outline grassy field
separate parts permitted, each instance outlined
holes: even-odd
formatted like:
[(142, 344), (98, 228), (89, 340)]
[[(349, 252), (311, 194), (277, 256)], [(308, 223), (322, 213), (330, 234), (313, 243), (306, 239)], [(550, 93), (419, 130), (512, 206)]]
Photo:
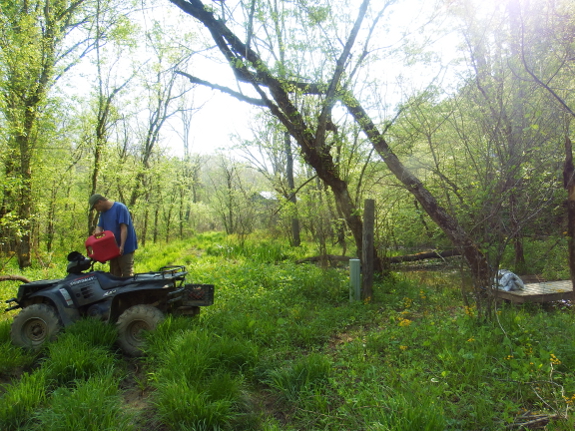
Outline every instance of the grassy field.
[[(272, 242), (235, 244), (216, 234), (162, 247), (150, 247), (138, 252), (137, 271), (155, 270), (166, 264), (185, 264), (190, 273), (188, 281), (216, 284), (216, 301), (196, 318), (168, 317), (155, 332), (149, 334), (145, 357), (137, 359), (126, 358), (115, 347), (115, 327), (95, 321), (82, 321), (66, 329), (57, 340), (35, 355), (11, 345), (9, 333), (13, 312), (0, 316), (0, 430), (182, 430), (371, 430), (491, 430), (536, 428), (551, 430), (574, 430), (575, 422), (571, 409), (575, 400), (575, 363), (574, 314), (567, 303), (550, 306), (501, 307), (494, 322), (482, 323), (475, 318), (473, 308), (463, 307), (456, 273), (401, 273), (376, 282), (374, 301), (349, 303), (347, 269), (326, 269), (293, 263), (296, 257), (289, 248)], [(30, 270), (23, 274), (31, 279), (63, 277), (65, 264), (53, 264)], [(0, 300), (14, 296), (18, 283), (0, 284)]]

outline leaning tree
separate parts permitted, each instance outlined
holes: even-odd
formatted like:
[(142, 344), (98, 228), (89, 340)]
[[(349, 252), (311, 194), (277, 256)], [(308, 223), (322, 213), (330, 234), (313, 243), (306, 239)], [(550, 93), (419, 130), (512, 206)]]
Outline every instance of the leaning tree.
[[(342, 26), (346, 33), (335, 44), (328, 40), (320, 40), (325, 46), (325, 54), (321, 61), (321, 74), (302, 77), (299, 72), (304, 69), (289, 73), (289, 61), (281, 62), (272, 55), (265, 56), (261, 53), (275, 48), (270, 39), (265, 39), (267, 32), (262, 27), (263, 43), (256, 43), (255, 16), (261, 16), (264, 6), (272, 6), (269, 16), (277, 16), (279, 2), (259, 3), (254, 0), (246, 13), (247, 36), (242, 40), (227, 22), (232, 16), (226, 16), (227, 8), (218, 13), (211, 5), (198, 0), (169, 0), (182, 10), (196, 19), (208, 30), (216, 45), (239, 81), (250, 85), (253, 90), (253, 95), (248, 96), (215, 83), (211, 83), (186, 73), (191, 82), (216, 88), (240, 99), (265, 108), (277, 117), (299, 146), (305, 161), (313, 167), (318, 175), (333, 191), (337, 204), (354, 236), (357, 246), (361, 249), (362, 223), (359, 213), (350, 195), (347, 184), (340, 176), (330, 150), (329, 135), (335, 126), (332, 119), (335, 106), (343, 106), (361, 129), (388, 168), (440, 227), (464, 256), (470, 268), (477, 293), (490, 282), (490, 268), (484, 255), (468, 233), (440, 204), (419, 178), (415, 176), (397, 156), (384, 135), (382, 127), (355, 91), (353, 78), (366, 60), (370, 51), (370, 37), (377, 27), (387, 4), (378, 11), (370, 10), (370, 0), (364, 0), (356, 11), (356, 19), (348, 26)], [(318, 25), (321, 30), (316, 35), (323, 34), (322, 22), (329, 17), (332, 10), (327, 2), (324, 8), (302, 6), (307, 13), (308, 21)], [(300, 101), (315, 98), (318, 108), (314, 115), (308, 115), (305, 104)], [(299, 16), (294, 14), (288, 20), (294, 20)], [(317, 49), (312, 55), (318, 55)]]

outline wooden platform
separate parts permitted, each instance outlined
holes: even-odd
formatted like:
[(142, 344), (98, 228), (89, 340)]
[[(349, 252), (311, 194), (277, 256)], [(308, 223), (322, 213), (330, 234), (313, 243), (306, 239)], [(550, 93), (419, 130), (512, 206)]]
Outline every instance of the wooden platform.
[(499, 298), (511, 301), (516, 303), (539, 302), (537, 303), (564, 300), (571, 300), (575, 299), (572, 282), (569, 280), (559, 281), (535, 283), (525, 284), (525, 289), (523, 290), (506, 292), (507, 291), (498, 291), (497, 294)]

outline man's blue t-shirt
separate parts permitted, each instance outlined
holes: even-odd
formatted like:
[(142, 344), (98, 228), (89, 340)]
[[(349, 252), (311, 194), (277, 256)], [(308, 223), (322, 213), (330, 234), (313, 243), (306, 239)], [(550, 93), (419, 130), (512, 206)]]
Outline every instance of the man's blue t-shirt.
[(100, 213), (100, 215), (98, 224), (102, 229), (112, 231), (116, 239), (118, 246), (120, 245), (121, 237), (121, 232), (120, 225), (124, 223), (127, 227), (127, 236), (124, 248), (124, 254), (128, 254), (134, 252), (137, 248), (137, 238), (130, 214), (127, 208), (124, 204), (115, 201), (109, 210)]

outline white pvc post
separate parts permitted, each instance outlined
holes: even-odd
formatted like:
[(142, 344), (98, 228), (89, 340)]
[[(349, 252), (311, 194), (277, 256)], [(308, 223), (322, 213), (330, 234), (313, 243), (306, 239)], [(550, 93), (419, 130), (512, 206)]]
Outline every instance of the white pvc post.
[(349, 293), (350, 297), (350, 301), (357, 301), (361, 299), (361, 274), (360, 259), (355, 258), (349, 260), (350, 268), (350, 289)]

